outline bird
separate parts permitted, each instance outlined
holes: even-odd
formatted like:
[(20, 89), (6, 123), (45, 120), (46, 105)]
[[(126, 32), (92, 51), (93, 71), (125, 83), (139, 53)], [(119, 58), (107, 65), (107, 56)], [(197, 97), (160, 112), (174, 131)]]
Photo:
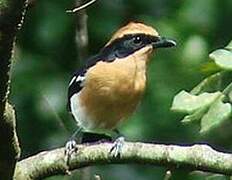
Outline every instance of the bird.
[[(80, 130), (94, 131), (99, 129), (106, 130), (117, 130), (118, 125), (127, 119), (136, 109), (142, 98), (146, 87), (147, 69), (153, 52), (160, 48), (166, 48), (176, 46), (176, 41), (160, 36), (156, 29), (141, 22), (130, 22), (114, 33), (112, 37), (100, 51), (96, 55), (89, 58), (81, 68), (74, 72), (73, 76), (71, 78), (68, 89), (68, 110), (73, 116)], [(116, 156), (118, 155), (124, 141), (124, 137), (118, 137), (112, 147), (111, 152)], [(69, 155), (76, 144), (75, 140), (70, 140), (65, 146)]]

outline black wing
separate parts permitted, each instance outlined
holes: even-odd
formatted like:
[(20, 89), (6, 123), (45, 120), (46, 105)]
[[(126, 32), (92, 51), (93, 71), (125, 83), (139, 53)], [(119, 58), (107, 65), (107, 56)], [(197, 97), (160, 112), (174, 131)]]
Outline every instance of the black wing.
[(82, 88), (84, 87), (85, 75), (88, 69), (94, 65), (99, 61), (101, 60), (100, 56), (98, 55), (93, 57), (92, 56), (89, 60), (88, 58), (86, 65), (85, 63), (85, 66), (78, 70), (73, 74), (69, 84), (68, 91), (68, 101), (67, 105), (68, 111), (71, 111), (70, 100), (73, 95), (76, 94), (81, 91)]
[(67, 108), (68, 106), (68, 111), (71, 111), (70, 100), (73, 95), (78, 93), (83, 87), (85, 76), (86, 71), (85, 69), (81, 69), (77, 71), (76, 71), (73, 75), (70, 82), (68, 89), (68, 101)]

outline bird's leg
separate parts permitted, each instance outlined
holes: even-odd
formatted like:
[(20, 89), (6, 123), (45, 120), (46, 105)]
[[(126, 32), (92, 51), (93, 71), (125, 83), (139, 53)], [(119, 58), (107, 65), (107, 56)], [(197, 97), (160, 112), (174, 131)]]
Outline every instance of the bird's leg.
[(68, 166), (69, 164), (70, 158), (73, 153), (77, 151), (77, 144), (76, 137), (80, 135), (82, 133), (82, 129), (80, 126), (72, 135), (67, 142), (65, 146), (65, 156), (67, 164)]
[(89, 144), (106, 142), (110, 142), (112, 141), (112, 137), (108, 135), (103, 133), (103, 134), (92, 132), (83, 132), (82, 141), (82, 143), (87, 143)]
[(125, 142), (125, 139), (117, 129), (114, 130), (114, 131), (117, 135), (117, 137), (113, 144), (113, 145), (110, 150), (110, 154), (114, 157), (117, 158), (115, 157), (120, 157), (121, 155), (123, 146)]

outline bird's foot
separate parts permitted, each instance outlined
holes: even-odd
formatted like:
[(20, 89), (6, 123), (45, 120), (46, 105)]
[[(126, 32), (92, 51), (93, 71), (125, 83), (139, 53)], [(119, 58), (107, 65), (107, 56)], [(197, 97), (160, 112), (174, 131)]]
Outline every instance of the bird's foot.
[(78, 136), (82, 133), (82, 129), (80, 126), (73, 134), (70, 139), (66, 142), (65, 149), (65, 159), (68, 166), (70, 164), (70, 160), (71, 156), (75, 151), (76, 153), (78, 149), (77, 147), (77, 143), (75, 139), (77, 135)]
[(68, 166), (69, 166), (70, 162), (71, 155), (75, 152), (77, 152), (78, 148), (77, 147), (77, 142), (73, 139), (72, 139), (68, 141), (65, 146), (65, 160)]
[(111, 149), (110, 150), (110, 155), (112, 155), (112, 157), (116, 158), (121, 156), (122, 150), (123, 147), (125, 142), (125, 138), (121, 136), (122, 137), (119, 137), (115, 140)]

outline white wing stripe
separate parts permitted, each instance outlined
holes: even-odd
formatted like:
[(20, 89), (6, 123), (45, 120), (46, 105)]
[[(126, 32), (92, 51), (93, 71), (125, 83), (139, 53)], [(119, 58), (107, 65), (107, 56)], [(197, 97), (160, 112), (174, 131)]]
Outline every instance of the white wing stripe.
[(74, 76), (71, 80), (69, 84), (69, 86), (76, 80), (76, 76)]

